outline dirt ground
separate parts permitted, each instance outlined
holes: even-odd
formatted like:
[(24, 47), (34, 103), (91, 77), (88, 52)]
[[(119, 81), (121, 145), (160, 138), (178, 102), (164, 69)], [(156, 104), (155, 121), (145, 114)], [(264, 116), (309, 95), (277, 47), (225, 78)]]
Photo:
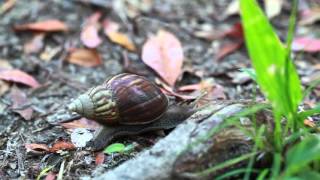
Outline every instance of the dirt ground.
[[(110, 0), (74, 0), (66, 1), (60, 0), (44, 1), (30, 0), (19, 0), (14, 3), (13, 7), (0, 14), (0, 59), (9, 63), (12, 68), (26, 72), (37, 80), (42, 86), (34, 88), (10, 81), (8, 91), (1, 93), (0, 103), (0, 179), (35, 179), (44, 168), (54, 167), (47, 172), (56, 175), (64, 162), (64, 179), (76, 179), (83, 176), (92, 175), (97, 166), (105, 170), (116, 166), (128, 159), (132, 158), (140, 151), (152, 145), (161, 137), (153, 133), (121, 139), (117, 141), (126, 144), (135, 144), (135, 150), (129, 154), (105, 155), (103, 164), (97, 165), (95, 161), (97, 153), (80, 148), (53, 152), (44, 151), (43, 148), (36, 148), (32, 151), (26, 149), (26, 144), (44, 144), (50, 147), (56, 142), (63, 140), (70, 143), (70, 133), (72, 129), (53, 124), (57, 119), (57, 114), (61, 114), (61, 120), (67, 116), (65, 108), (71, 100), (86, 90), (90, 87), (100, 84), (108, 77), (124, 72), (136, 73), (147, 77), (151, 80), (158, 76), (152, 69), (145, 65), (141, 59), (141, 51), (144, 43), (150, 35), (156, 34), (159, 29), (163, 29), (175, 35), (182, 44), (184, 54), (183, 71), (175, 87), (198, 83), (204, 79), (213, 78), (215, 87), (219, 85), (223, 92), (215, 92), (222, 98), (230, 100), (249, 99), (253, 98), (255, 84), (238, 69), (250, 67), (250, 62), (243, 44), (233, 52), (218, 59), (217, 57), (222, 48), (239, 41), (239, 37), (225, 36), (221, 38), (213, 39), (207, 36), (201, 38), (196, 32), (210, 32), (209, 34), (222, 34), (234, 29), (234, 25), (240, 21), (239, 15), (226, 15), (226, 10), (231, 0), (217, 0), (172, 1), (156, 0), (120, 0), (126, 3), (122, 6)], [(101, 12), (103, 18), (108, 18), (120, 24), (121, 32), (128, 34), (138, 49), (134, 52), (129, 51), (124, 47), (112, 42), (100, 32), (102, 42), (96, 49), (102, 60), (102, 64), (95, 67), (86, 67), (68, 62), (69, 49), (85, 47), (79, 38), (87, 18), (96, 12)], [(23, 24), (40, 21), (48, 19), (58, 19), (68, 25), (69, 31), (45, 33), (42, 46), (35, 52), (28, 53), (25, 48), (26, 44), (37, 34), (33, 31), (16, 31), (13, 27)], [(304, 86), (308, 86), (311, 82), (319, 77), (319, 53), (296, 53), (294, 59)], [(290, 12), (290, 4), (287, 0), (283, 5), (281, 12), (272, 22), (281, 38), (285, 40)], [(297, 33), (311, 32), (316, 35), (317, 23), (307, 27), (298, 28)], [(319, 91), (317, 87), (305, 101), (309, 105), (316, 102)], [(48, 61), (42, 59), (42, 54), (53, 49), (59, 49)], [(26, 97), (26, 102), (17, 106), (13, 106), (19, 94)], [(31, 109), (32, 113), (30, 118), (23, 117), (19, 111)], [(315, 2), (305, 1), (305, 5), (310, 6)], [(256, 98), (262, 98), (259, 92)], [(2, 92), (2, 84), (0, 84), (0, 92)], [(2, 4), (6, 2), (0, 0)]]

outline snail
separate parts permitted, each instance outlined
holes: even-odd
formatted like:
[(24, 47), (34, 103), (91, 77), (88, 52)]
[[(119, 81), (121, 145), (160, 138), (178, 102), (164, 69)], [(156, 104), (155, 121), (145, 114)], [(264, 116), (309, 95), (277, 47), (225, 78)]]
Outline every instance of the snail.
[(95, 134), (94, 137), (89, 146), (96, 150), (102, 149), (114, 139), (121, 136), (134, 135), (150, 131), (174, 128), (176, 126), (195, 112), (195, 109), (190, 106), (177, 104), (169, 105), (168, 97), (153, 83), (147, 79), (141, 76), (132, 74), (124, 73), (115, 76), (107, 80), (102, 84), (90, 89), (69, 104), (68, 109), (73, 112), (75, 112), (82, 116), (95, 121), (103, 125)]

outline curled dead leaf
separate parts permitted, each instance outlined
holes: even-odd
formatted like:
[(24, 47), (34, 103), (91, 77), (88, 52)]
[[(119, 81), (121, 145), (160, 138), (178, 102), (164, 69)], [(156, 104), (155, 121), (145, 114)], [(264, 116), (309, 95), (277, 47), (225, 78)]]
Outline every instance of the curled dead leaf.
[(76, 49), (71, 52), (67, 58), (67, 61), (71, 63), (86, 67), (93, 67), (102, 64), (102, 62), (101, 58), (99, 54), (96, 50), (92, 49), (86, 49), (82, 48), (84, 49)]
[(99, 152), (98, 154), (97, 152), (95, 159), (95, 163), (96, 165), (100, 165), (103, 164), (105, 158), (105, 154), (103, 152)]
[(25, 144), (25, 147), (27, 152), (40, 153), (48, 152), (49, 151), (49, 147), (45, 144), (41, 144), (32, 143), (28, 144)]
[(40, 85), (37, 80), (30, 75), (20, 70), (16, 69), (7, 69), (3, 70), (0, 70), (0, 79), (2, 80), (19, 83), (29, 86), (33, 88), (36, 88), (40, 86)]
[(14, 26), (14, 29), (17, 31), (24, 31), (28, 30), (33, 31), (52, 32), (63, 31), (68, 31), (68, 26), (63, 22), (59, 20), (54, 19), (50, 19), (50, 20), (41, 21), (39, 22), (29, 23), (21, 25), (18, 25)]
[(49, 152), (56, 152), (60, 150), (74, 150), (75, 148), (75, 147), (71, 142), (63, 141), (65, 140), (60, 140), (56, 142), (55, 142), (51, 148), (49, 148)]

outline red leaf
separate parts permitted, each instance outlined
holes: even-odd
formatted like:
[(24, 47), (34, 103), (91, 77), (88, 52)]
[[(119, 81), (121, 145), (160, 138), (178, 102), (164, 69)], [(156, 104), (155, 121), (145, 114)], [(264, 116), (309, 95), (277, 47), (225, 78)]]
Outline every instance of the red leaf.
[(163, 30), (157, 32), (157, 36), (149, 38), (143, 47), (142, 54), (142, 59), (144, 62), (146, 64), (158, 73), (169, 85), (173, 87), (180, 74), (181, 74), (181, 70), (183, 62), (183, 50), (180, 41), (172, 34)]
[(36, 88), (40, 86), (36, 79), (35, 79), (30, 75), (20, 70), (16, 69), (13, 69), (9, 70), (0, 70), (0, 79), (8, 81), (20, 83), (31, 87), (34, 88)]
[(98, 152), (100, 153), (97, 153), (95, 160), (95, 164), (98, 165), (104, 164), (103, 163), (105, 158), (105, 154), (102, 152)]
[(95, 13), (89, 17), (81, 33), (81, 41), (82, 41), (84, 45), (90, 48), (95, 48), (99, 46), (102, 42), (102, 41), (98, 34), (99, 28), (99, 22), (98, 22), (101, 16), (101, 12), (97, 12)]
[(295, 51), (301, 51), (312, 52), (316, 52), (320, 51), (320, 39), (305, 37), (301, 37), (293, 40), (292, 45), (292, 50)]
[(102, 60), (101, 60), (100, 56), (96, 50), (92, 49), (76, 49), (72, 51), (68, 57), (67, 60), (71, 63), (79, 65), (86, 67), (92, 67), (97, 66), (101, 64), (102, 64)]
[(96, 128), (100, 127), (100, 125), (94, 121), (86, 119), (87, 118), (81, 118), (81, 119), (66, 123), (61, 123), (61, 127), (62, 126), (67, 129), (84, 128), (92, 129), (96, 129)]
[(223, 33), (223, 36), (221, 37), (228, 37), (238, 39), (243, 39), (243, 31), (242, 24), (240, 23), (235, 23), (232, 28), (228, 31)]
[(25, 147), (28, 153), (29, 152), (31, 151), (40, 153), (43, 152), (48, 152), (49, 150), (48, 146), (45, 144), (41, 144), (32, 143), (28, 144), (25, 144)]
[(49, 148), (49, 151), (52, 152), (57, 152), (59, 150), (74, 150), (75, 148), (75, 147), (71, 142), (67, 142), (62, 140), (58, 140), (60, 141), (55, 142), (51, 148)]
[(17, 88), (14, 88), (11, 90), (10, 97), (13, 103), (12, 107), (13, 111), (18, 113), (19, 114), (26, 120), (30, 120), (32, 116), (33, 112), (33, 109), (31, 107), (27, 107), (22, 109), (19, 108), (22, 108), (25, 104), (26, 106), (29, 102), (25, 93), (21, 91)]
[(56, 176), (57, 174), (53, 172), (50, 172), (46, 175), (45, 180), (55, 180), (56, 178)]
[(237, 42), (229, 43), (225, 45), (221, 48), (216, 56), (216, 60), (220, 60), (225, 57), (225, 56), (230, 54), (232, 53), (241, 47), (243, 43), (243, 41), (239, 41)]
[(17, 25), (13, 28), (17, 31), (24, 31), (28, 30), (35, 31), (52, 32), (61, 31), (68, 31), (68, 28), (66, 24), (60, 21), (55, 19), (50, 19), (52, 20), (48, 20), (37, 22), (20, 25)]

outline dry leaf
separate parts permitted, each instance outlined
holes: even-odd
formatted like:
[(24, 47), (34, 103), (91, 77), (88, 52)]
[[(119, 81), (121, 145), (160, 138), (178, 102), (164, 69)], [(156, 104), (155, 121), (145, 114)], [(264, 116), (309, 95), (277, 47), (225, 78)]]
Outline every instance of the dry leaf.
[(44, 33), (40, 33), (40, 34), (35, 35), (30, 41), (25, 44), (24, 45), (24, 53), (27, 54), (36, 53), (40, 52), (40, 51), (43, 47), (44, 43), (43, 42), (45, 35)]
[(136, 49), (135, 45), (133, 43), (129, 37), (125, 34), (121, 32), (117, 31), (119, 30), (119, 25), (116, 23), (110, 20), (106, 19), (103, 24), (104, 28), (104, 32), (107, 37), (114, 43), (118, 44), (121, 46), (122, 46), (131, 51), (135, 51)]
[(102, 64), (102, 60), (101, 60), (100, 56), (96, 50), (92, 49), (75, 49), (75, 50), (71, 52), (67, 59), (68, 61), (68, 62), (82, 66), (87, 67), (92, 67), (97, 66), (101, 64)]
[(15, 5), (16, 1), (17, 0), (8, 0), (5, 2), (0, 7), (0, 15), (8, 11), (9, 10)]
[(240, 10), (240, 0), (234, 0), (230, 3), (229, 4), (227, 8), (226, 7), (225, 16), (227, 17), (232, 15), (239, 14)]
[(97, 152), (95, 159), (95, 163), (96, 165), (100, 165), (104, 163), (105, 155), (103, 152), (99, 152), (98, 154)]
[(292, 50), (295, 51), (301, 51), (312, 52), (316, 52), (320, 51), (320, 39), (305, 37), (298, 37), (300, 38), (295, 38), (292, 43)]
[(7, 70), (0, 70), (0, 79), (7, 81), (20, 83), (31, 87), (34, 88), (36, 88), (40, 86), (36, 79), (35, 79), (30, 75), (20, 70), (16, 69), (11, 69)]
[(10, 98), (12, 102), (13, 103), (11, 107), (13, 110), (15, 112), (21, 115), (25, 120), (29, 120), (32, 118), (33, 110), (32, 108), (28, 106), (29, 107), (23, 107), (29, 104), (29, 102), (25, 93), (21, 91), (17, 88), (13, 88), (10, 93)]
[(302, 11), (301, 16), (299, 23), (301, 25), (310, 25), (320, 20), (320, 7), (316, 7), (314, 8), (313, 8)]
[(66, 24), (60, 21), (55, 19), (50, 19), (52, 20), (48, 20), (37, 22), (14, 26), (14, 29), (17, 31), (24, 31), (28, 30), (33, 31), (52, 32), (63, 31), (68, 31), (68, 28)]
[(268, 18), (272, 18), (280, 14), (283, 2), (283, 0), (264, 0), (265, 8), (266, 13)]
[(163, 30), (159, 30), (156, 37), (150, 37), (144, 45), (142, 52), (142, 59), (146, 65), (150, 67), (160, 75), (172, 88), (180, 75), (182, 70), (183, 58), (183, 50), (180, 42), (175, 36), (170, 33)]
[(85, 118), (80, 118), (82, 119), (72, 121), (72, 122), (65, 123), (61, 123), (61, 127), (62, 126), (67, 129), (84, 128), (91, 129), (95, 129), (101, 126), (96, 122), (91, 120), (89, 120)]
[(102, 42), (101, 38), (99, 37), (98, 32), (100, 27), (99, 22), (98, 22), (101, 17), (102, 14), (100, 12), (96, 12), (88, 18), (86, 23), (81, 33), (81, 37), (80, 38), (84, 45), (90, 48), (95, 48), (99, 46)]
[(47, 62), (51, 61), (53, 57), (55, 57), (62, 49), (62, 47), (58, 46), (53, 48), (49, 46), (47, 46), (44, 51), (44, 53), (43, 51), (40, 55), (40, 59)]
[(57, 175), (57, 174), (51, 171), (52, 172), (49, 172), (46, 176), (44, 180), (55, 180)]
[(40, 144), (33, 143), (29, 144), (25, 144), (25, 149), (26, 147), (27, 152), (33, 152), (40, 153), (47, 152), (49, 151), (49, 147), (45, 144)]
[(8, 83), (4, 81), (0, 80), (0, 97), (8, 91), (10, 87), (9, 83)]
[(223, 47), (219, 50), (218, 54), (217, 54), (215, 59), (217, 60), (221, 60), (222, 59), (226, 56), (234, 52), (242, 46), (243, 42), (244, 41), (237, 41), (239, 42), (234, 42), (223, 45)]
[(133, 43), (126, 34), (124, 34), (120, 32), (109, 32), (107, 35), (108, 37), (112, 42), (120, 45), (131, 51), (135, 51), (136, 49), (135, 45)]
[(65, 141), (61, 140), (60, 140), (56, 142), (55, 142), (51, 148), (49, 148), (49, 152), (56, 152), (60, 150), (74, 150), (75, 148), (75, 146), (70, 142)]

